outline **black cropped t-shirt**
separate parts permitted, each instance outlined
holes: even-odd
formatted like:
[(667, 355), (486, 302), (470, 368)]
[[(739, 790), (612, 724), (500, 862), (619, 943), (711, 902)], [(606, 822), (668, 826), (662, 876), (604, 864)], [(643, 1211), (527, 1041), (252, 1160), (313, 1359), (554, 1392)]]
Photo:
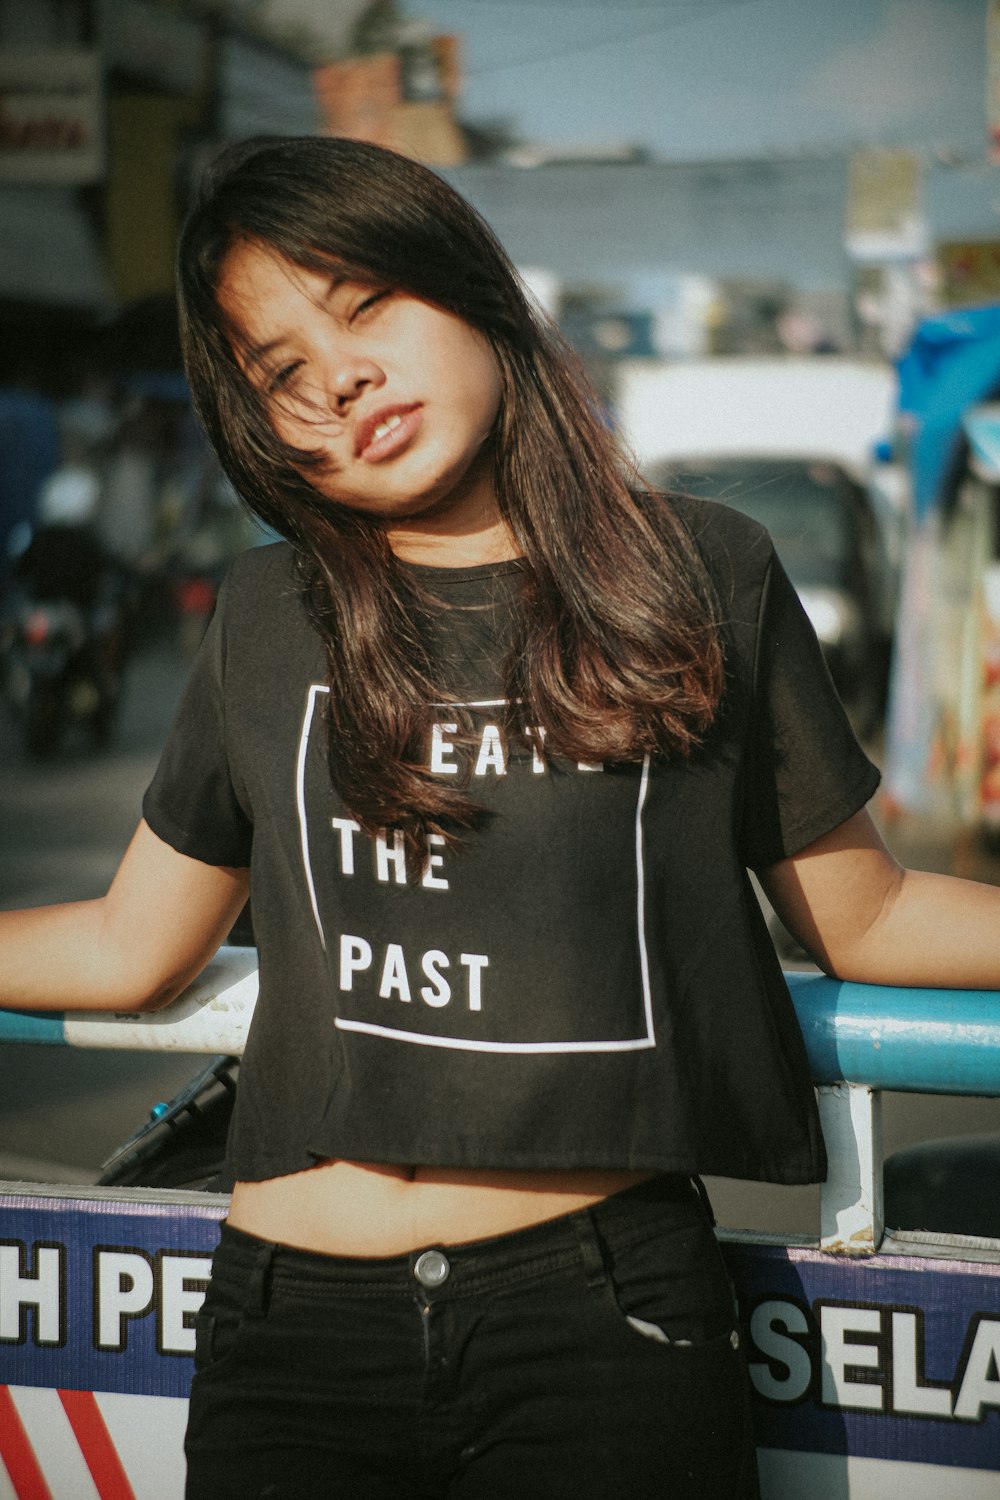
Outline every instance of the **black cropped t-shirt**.
[(421, 570), (423, 585), (449, 606), (436, 617), (431, 645), (445, 684), (472, 707), (476, 742), (459, 745), (453, 716), (443, 707), (426, 752), (434, 775), (458, 778), (468, 769), (470, 792), (491, 814), (456, 852), (432, 842), (422, 877), (412, 878), (396, 831), (364, 836), (330, 783), (325, 756), (324, 651), (303, 610), (292, 550), (285, 543), (254, 550), (236, 559), (143, 808), (151, 829), (180, 852), (215, 865), (249, 865), (261, 991), (244, 1056), (229, 1149), (233, 1174), (250, 1181), (295, 1172), (326, 1158), (478, 1168), (658, 1170), (806, 1183), (824, 1175), (824, 1150), (799, 1027), (747, 873), (795, 853), (857, 811), (874, 792), (879, 775), (859, 747), (832, 686), (814, 634), (764, 532), (738, 513), (712, 501), (674, 501), (703, 556), (720, 600), (729, 684), (716, 722), (693, 757), (599, 766), (538, 758), (529, 738), (505, 733), (500, 669), (508, 623), (518, 601), (521, 564)]

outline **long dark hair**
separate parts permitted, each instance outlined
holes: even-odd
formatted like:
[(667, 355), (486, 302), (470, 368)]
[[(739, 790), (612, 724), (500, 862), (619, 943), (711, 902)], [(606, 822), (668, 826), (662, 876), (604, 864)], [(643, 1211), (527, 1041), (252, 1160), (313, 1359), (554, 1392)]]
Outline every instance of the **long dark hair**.
[(347, 806), (365, 829), (401, 826), (412, 857), (419, 857), (432, 830), (450, 839), (475, 823), (479, 811), (465, 788), (431, 775), (426, 765), (433, 705), (449, 697), (434, 675), (419, 627), (422, 590), (391, 553), (381, 522), (324, 498), (307, 480), (319, 456), (284, 445), (269, 422), (264, 399), (240, 370), (217, 294), (221, 263), (234, 243), (260, 243), (299, 265), (394, 287), (455, 314), (489, 340), (502, 377), (501, 407), (493, 440), (494, 484), (499, 507), (524, 557), (523, 599), (506, 668), (507, 700), (530, 706), (532, 722), (545, 727), (544, 753), (589, 762), (638, 760), (648, 753), (688, 755), (712, 720), (723, 686), (723, 653), (709, 581), (692, 541), (668, 504), (644, 493), (603, 423), (597, 398), (558, 333), (532, 305), (510, 261), (477, 213), (437, 175), (403, 156), (352, 139), (260, 138), (223, 151), (206, 173), (179, 243), (178, 282), (183, 348), (195, 405), (225, 470), (248, 507), (299, 551), (309, 615), (325, 644), (330, 678), (330, 772)]

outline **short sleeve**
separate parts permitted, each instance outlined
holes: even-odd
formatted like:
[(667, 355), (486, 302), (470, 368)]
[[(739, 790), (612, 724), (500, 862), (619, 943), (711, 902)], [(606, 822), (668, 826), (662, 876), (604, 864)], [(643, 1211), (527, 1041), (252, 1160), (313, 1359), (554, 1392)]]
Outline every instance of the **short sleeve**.
[(208, 864), (242, 868), (250, 864), (253, 825), (235, 787), (227, 747), (225, 695), (226, 646), (229, 584), (220, 591), (218, 606), (195, 660), (153, 780), (143, 799), (143, 816), (155, 834), (178, 851)]
[(881, 775), (860, 746), (831, 679), (819, 642), (801, 603), (776, 556), (771, 558), (761, 598), (750, 724), (744, 782), (741, 851), (746, 866), (761, 868), (794, 854), (833, 829), (864, 806), (877, 789)]

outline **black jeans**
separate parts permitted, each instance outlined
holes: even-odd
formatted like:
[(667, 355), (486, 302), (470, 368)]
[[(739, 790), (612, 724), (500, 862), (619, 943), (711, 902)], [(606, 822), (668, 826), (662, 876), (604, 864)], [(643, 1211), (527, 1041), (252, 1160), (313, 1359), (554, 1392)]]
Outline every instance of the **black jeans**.
[(275, 1245), (225, 1226), (201, 1314), (187, 1440), (189, 1500), (501, 1500), (668, 1500), (752, 1500), (758, 1494), (746, 1372), (736, 1330), (731, 1287), (700, 1195), (688, 1179), (667, 1176), (624, 1191), (596, 1206), (498, 1238), (374, 1259), (326, 1256)]

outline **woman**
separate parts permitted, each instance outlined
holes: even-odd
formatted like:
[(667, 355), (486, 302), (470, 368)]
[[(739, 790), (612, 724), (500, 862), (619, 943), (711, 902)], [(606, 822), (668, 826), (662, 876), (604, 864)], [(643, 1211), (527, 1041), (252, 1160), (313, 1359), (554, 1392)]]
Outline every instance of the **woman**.
[(224, 152), (211, 171), (181, 239), (179, 288), (187, 366), (197, 406), (230, 479), (253, 510), (288, 540), (237, 560), (122, 866), (103, 900), (3, 918), (3, 1004), (143, 1010), (166, 1004), (204, 966), (252, 890), (262, 978), (229, 1147), (236, 1185), (201, 1316), (187, 1446), (190, 1496), (682, 1496), (739, 1500), (757, 1494), (746, 1380), (731, 1296), (696, 1173), (792, 1182), (819, 1180), (825, 1160), (801, 1039), (745, 870), (755, 867), (780, 914), (830, 972), (876, 982), (986, 987), (1000, 982), (994, 890), (898, 869), (863, 811), (878, 776), (852, 738), (806, 621), (762, 531), (724, 506), (650, 495), (625, 473), (588, 392), (478, 216), (430, 172), (356, 141), (262, 140)]

